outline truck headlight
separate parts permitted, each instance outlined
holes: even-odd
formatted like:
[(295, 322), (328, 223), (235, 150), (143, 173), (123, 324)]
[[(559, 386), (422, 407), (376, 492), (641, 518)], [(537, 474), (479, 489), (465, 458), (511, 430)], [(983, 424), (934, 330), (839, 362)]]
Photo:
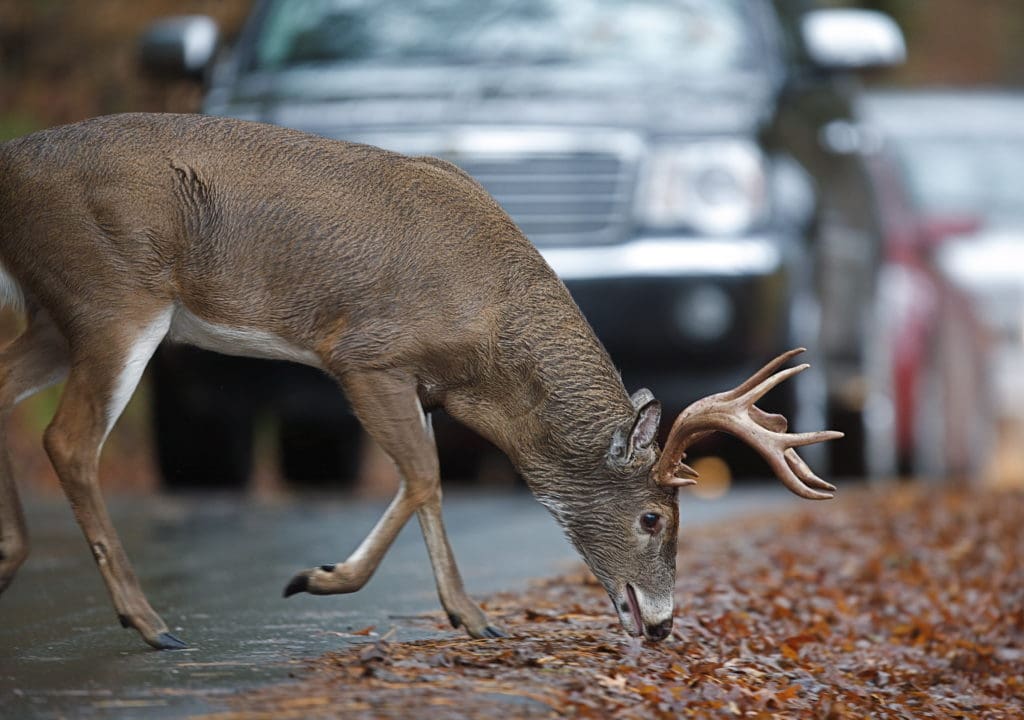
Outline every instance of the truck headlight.
[(766, 188), (764, 161), (760, 150), (753, 142), (740, 140), (707, 140), (698, 142), (663, 145), (654, 148), (643, 172), (638, 193), (636, 212), (640, 223), (650, 228), (663, 229), (688, 227), (705, 234), (718, 235), (735, 234), (745, 232), (763, 220), (766, 212)]

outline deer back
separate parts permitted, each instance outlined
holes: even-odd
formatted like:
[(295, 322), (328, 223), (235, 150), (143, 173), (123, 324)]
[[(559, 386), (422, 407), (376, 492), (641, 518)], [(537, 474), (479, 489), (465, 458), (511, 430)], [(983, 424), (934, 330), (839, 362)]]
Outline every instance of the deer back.
[(267, 332), (342, 373), (345, 367), (413, 368), (423, 382), (425, 401), (443, 404), (505, 446), (559, 434), (543, 423), (567, 433), (582, 422), (603, 432), (609, 411), (618, 420), (629, 413), (628, 399), (611, 363), (561, 282), (495, 201), (466, 173), (435, 158), (416, 158), (267, 125), (205, 116), (131, 114), (99, 118), (30, 135), (0, 148), (0, 259), (30, 298), (58, 317), (89, 312), (125, 312), (154, 303), (171, 303), (207, 324)]

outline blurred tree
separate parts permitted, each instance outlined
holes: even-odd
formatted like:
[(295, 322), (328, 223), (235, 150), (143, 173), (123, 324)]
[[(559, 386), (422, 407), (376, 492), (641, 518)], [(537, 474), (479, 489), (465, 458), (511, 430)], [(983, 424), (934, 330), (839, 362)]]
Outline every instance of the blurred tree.
[(907, 37), (910, 58), (905, 66), (888, 75), (887, 79), (903, 84), (977, 85), (1019, 85), (1024, 83), (1024, 45), (1020, 42), (1024, 29), (1024, 4), (1019, 0), (910, 0), (823, 0), (822, 5), (874, 9), (887, 13), (899, 23)]
[(201, 13), (215, 17), (227, 37), (236, 33), (251, 4), (250, 0), (149, 0), (145, 3), (129, 0), (91, 0), (84, 2), (69, 0), (0, 0), (0, 139), (21, 134), (33, 128), (72, 121), (99, 114), (130, 110), (196, 110), (200, 96), (200, 89), (189, 83), (170, 85), (153, 83), (139, 73), (136, 55), (138, 39), (150, 22), (165, 15)]

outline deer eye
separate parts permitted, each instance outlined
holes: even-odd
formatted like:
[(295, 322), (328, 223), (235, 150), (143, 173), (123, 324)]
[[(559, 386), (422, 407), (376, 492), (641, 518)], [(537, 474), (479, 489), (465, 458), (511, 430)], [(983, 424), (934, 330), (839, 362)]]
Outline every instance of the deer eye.
[(663, 519), (661, 515), (653, 512), (648, 512), (641, 515), (640, 519), (640, 523), (643, 530), (653, 535), (659, 533), (663, 527)]

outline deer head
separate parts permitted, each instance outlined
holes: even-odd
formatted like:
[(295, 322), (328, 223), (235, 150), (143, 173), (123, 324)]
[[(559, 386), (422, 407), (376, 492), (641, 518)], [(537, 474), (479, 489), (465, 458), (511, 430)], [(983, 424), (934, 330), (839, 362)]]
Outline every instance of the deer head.
[(686, 450), (692, 443), (715, 431), (728, 432), (747, 442), (762, 455), (779, 478), (792, 492), (809, 499), (830, 499), (835, 487), (816, 476), (797, 454), (794, 447), (842, 437), (842, 433), (830, 431), (789, 434), (785, 417), (762, 411), (753, 404), (776, 385), (807, 368), (807, 364), (777, 371), (802, 348), (780, 355), (737, 388), (698, 400), (679, 414), (672, 427), (663, 452), (659, 453), (655, 442), (661, 418), (660, 406), (648, 389), (639, 390), (632, 397), (634, 418), (614, 430), (603, 464), (612, 481), (586, 484), (590, 492), (556, 499), (538, 492), (538, 497), (549, 507), (610, 597), (627, 633), (657, 641), (669, 635), (672, 626), (678, 522), (677, 489), (696, 482), (697, 473), (683, 462)]
[(678, 509), (675, 487), (657, 484), (651, 472), (658, 456), (656, 442), (661, 416), (660, 405), (648, 390), (640, 390), (632, 396), (633, 416), (612, 430), (610, 441), (596, 466), (579, 472), (579, 482), (566, 481), (558, 484), (555, 493), (534, 487), (538, 499), (547, 506), (611, 598), (624, 628), (629, 634), (659, 640), (667, 636), (672, 626), (672, 590), (674, 586)]

